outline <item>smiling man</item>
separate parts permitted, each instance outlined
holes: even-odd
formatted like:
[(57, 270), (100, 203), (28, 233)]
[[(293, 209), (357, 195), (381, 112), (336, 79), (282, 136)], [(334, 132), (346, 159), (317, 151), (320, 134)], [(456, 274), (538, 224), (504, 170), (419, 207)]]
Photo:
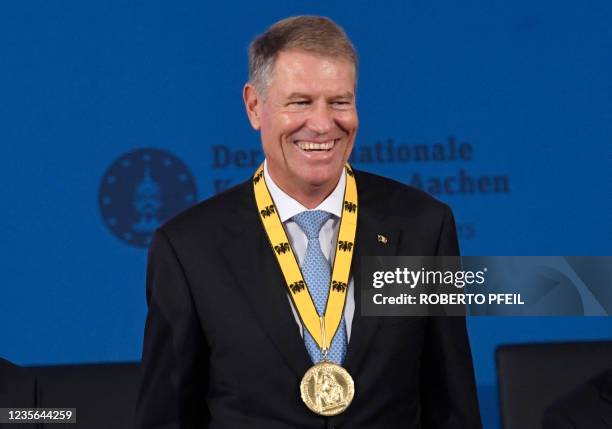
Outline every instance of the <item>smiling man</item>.
[[(354, 144), (358, 123), (355, 101), (356, 60), (354, 56), (340, 57), (315, 51), (316, 45), (307, 50), (308, 46), (301, 47), (297, 44), (279, 52), (275, 59), (274, 71), (269, 76), (259, 77), (257, 70), (251, 70), (252, 80), (244, 87), (244, 97), (248, 115), (253, 128), (260, 131), (269, 174), (282, 190), (309, 209), (315, 207), (329, 195), (336, 185)], [(266, 40), (260, 39), (253, 46), (253, 58), (265, 49), (262, 45)], [(257, 62), (253, 59), (252, 68), (257, 67)]]
[(331, 19), (302, 15), (277, 22), (250, 44), (249, 79), (242, 92), (250, 124), (260, 132), (266, 160), (248, 181), (191, 208), (159, 229), (151, 246), (147, 276), (148, 313), (143, 352), (143, 376), (137, 411), (137, 428), (411, 428), (480, 429), (471, 357), (463, 317), (432, 317), (382, 318), (361, 316), (360, 276), (361, 257), (372, 255), (458, 255), (458, 245), (452, 213), (446, 205), (417, 190), (394, 181), (352, 169), (346, 164), (354, 144), (358, 126), (356, 101), (357, 55), (347, 35)]

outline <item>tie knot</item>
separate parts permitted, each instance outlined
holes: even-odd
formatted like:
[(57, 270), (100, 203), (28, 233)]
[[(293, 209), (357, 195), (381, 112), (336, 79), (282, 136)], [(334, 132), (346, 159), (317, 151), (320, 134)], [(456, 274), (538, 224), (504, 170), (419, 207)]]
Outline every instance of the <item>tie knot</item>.
[(320, 210), (315, 210), (311, 211), (305, 211), (293, 216), (293, 219), (298, 225), (306, 235), (308, 239), (318, 239), (319, 233), (322, 226), (331, 216), (331, 214), (327, 212)]

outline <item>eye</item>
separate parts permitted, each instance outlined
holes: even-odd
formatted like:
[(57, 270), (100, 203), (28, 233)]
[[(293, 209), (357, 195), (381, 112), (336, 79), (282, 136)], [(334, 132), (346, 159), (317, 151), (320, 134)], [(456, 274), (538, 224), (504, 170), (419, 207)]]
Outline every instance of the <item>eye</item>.
[(311, 103), (307, 100), (297, 100), (299, 101), (294, 101), (289, 103), (289, 105), (301, 106), (305, 106)]
[(347, 108), (351, 105), (351, 102), (343, 100), (337, 100), (332, 102), (331, 103), (331, 104), (333, 107), (342, 109)]

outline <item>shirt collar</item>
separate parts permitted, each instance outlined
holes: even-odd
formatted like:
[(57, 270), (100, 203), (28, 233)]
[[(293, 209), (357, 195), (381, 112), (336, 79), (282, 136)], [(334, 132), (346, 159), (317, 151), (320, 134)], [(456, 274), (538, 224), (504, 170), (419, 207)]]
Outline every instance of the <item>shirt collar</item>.
[[(269, 174), (267, 166), (267, 160), (264, 160), (264, 179), (275, 205), (280, 218), (281, 222), (285, 222), (301, 212), (309, 210), (304, 206), (286, 193), (276, 185)], [(341, 217), (343, 200), (346, 181), (346, 173), (344, 167), (339, 181), (332, 193), (315, 208), (312, 210), (322, 210), (332, 214), (339, 218)]]

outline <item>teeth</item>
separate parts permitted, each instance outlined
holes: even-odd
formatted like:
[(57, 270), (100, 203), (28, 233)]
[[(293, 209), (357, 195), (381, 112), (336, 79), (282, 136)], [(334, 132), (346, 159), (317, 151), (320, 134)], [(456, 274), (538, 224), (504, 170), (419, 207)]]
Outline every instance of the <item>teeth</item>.
[(330, 150), (333, 146), (335, 142), (335, 140), (330, 140), (332, 141), (320, 143), (304, 141), (300, 141), (297, 143), (299, 147), (303, 150)]

